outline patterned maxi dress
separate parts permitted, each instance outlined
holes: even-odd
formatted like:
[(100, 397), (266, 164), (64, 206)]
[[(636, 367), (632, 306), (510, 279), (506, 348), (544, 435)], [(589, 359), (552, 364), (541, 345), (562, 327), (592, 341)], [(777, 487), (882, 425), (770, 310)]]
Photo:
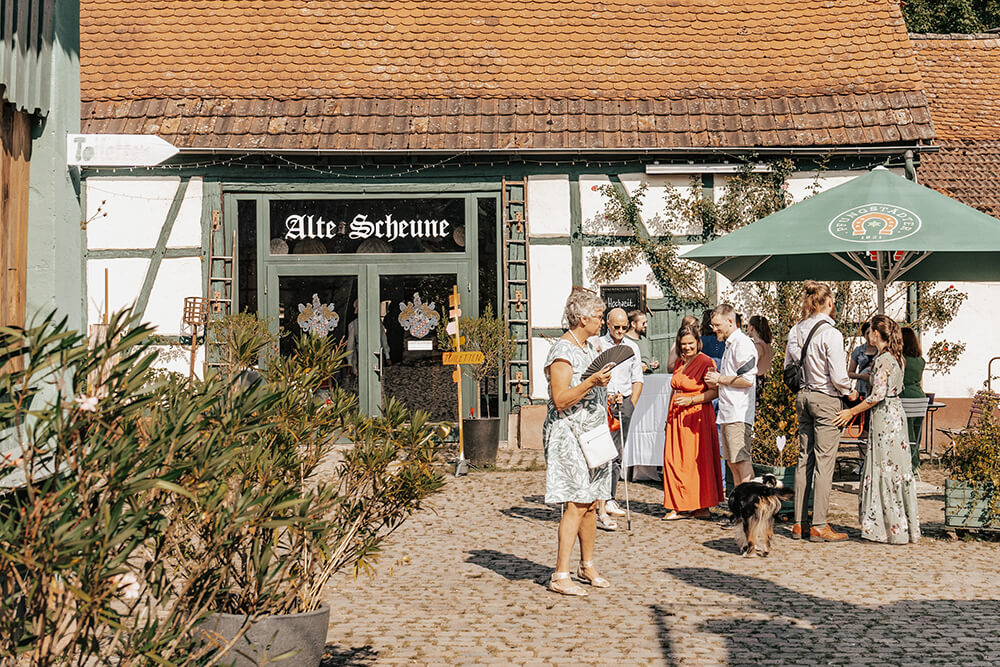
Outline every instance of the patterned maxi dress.
[[(569, 502), (580, 503), (590, 503), (597, 500), (610, 498), (611, 482), (610, 463), (592, 471), (588, 467), (574, 430), (580, 434), (596, 427), (606, 418), (606, 388), (596, 386), (582, 399), (568, 410), (560, 412), (555, 407), (551, 397), (551, 384), (548, 411), (543, 430), (543, 438), (546, 461), (546, 483), (545, 502), (553, 504)], [(570, 387), (580, 385), (582, 374), (598, 353), (588, 340), (586, 351), (568, 340), (559, 339), (550, 350), (545, 362), (545, 373), (548, 380), (551, 363), (559, 359), (566, 360), (571, 364), (573, 371)]]
[(865, 400), (875, 405), (871, 409), (870, 432), (867, 454), (862, 475), (859, 514), (862, 538), (874, 541), (901, 544), (918, 541), (920, 535), (915, 479), (913, 475), (905, 415), (899, 396), (903, 382), (903, 372), (895, 358), (887, 352), (875, 358), (872, 368), (871, 395)]

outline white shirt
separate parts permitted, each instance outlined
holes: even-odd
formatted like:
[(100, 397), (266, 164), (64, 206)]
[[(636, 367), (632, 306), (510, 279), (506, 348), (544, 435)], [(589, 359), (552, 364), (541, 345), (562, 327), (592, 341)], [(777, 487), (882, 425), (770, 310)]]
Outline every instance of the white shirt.
[(824, 326), (817, 330), (810, 342), (804, 362), (804, 367), (808, 389), (837, 397), (849, 395), (851, 391), (851, 382), (846, 371), (847, 365), (843, 336), (828, 315), (816, 313), (792, 327), (789, 333), (784, 364), (786, 368), (794, 361), (799, 361), (803, 345), (814, 325), (822, 320), (828, 322), (830, 326)]
[[(727, 339), (719, 371), (721, 375), (741, 377), (751, 384), (745, 388), (719, 384), (718, 423), (723, 424), (742, 422), (753, 424), (755, 415), (755, 388), (757, 364), (757, 352), (755, 344), (742, 330), (736, 329)], [(741, 373), (737, 372), (743, 368), (747, 369)]]
[[(631, 397), (633, 383), (643, 383), (641, 356), (638, 346), (633, 340), (625, 335), (620, 344), (630, 347), (633, 351), (633, 356), (624, 362), (614, 367), (611, 372), (611, 379), (607, 387), (608, 396), (618, 393), (625, 397)], [(599, 354), (616, 345), (609, 332), (603, 336), (595, 337), (594, 343)]]

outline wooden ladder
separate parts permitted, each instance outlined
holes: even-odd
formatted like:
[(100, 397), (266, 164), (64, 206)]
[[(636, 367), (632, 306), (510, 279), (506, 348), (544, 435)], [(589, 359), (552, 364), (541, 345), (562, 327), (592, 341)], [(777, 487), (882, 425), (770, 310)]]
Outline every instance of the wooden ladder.
[(503, 312), (505, 322), (516, 343), (515, 353), (506, 371), (506, 386), (513, 405), (530, 404), (531, 339), (532, 335), (528, 307), (530, 300), (530, 272), (526, 207), (527, 195), (527, 179), (513, 180), (504, 177), (502, 181), (502, 198), (501, 207), (503, 287)]
[[(208, 285), (209, 321), (232, 313), (234, 297), (233, 290), (234, 285), (236, 246), (236, 232), (235, 228), (230, 236), (228, 245), (220, 210), (213, 210), (208, 247)], [(217, 367), (221, 365), (214, 347), (208, 343), (210, 337), (206, 332), (206, 367)], [(217, 254), (217, 238), (222, 251)]]

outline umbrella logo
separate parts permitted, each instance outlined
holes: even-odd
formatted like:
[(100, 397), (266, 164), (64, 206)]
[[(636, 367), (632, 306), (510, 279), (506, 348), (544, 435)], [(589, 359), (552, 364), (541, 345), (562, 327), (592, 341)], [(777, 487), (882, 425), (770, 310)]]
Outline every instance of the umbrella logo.
[(899, 206), (875, 203), (853, 207), (839, 214), (831, 220), (829, 227), (830, 234), (843, 241), (866, 243), (890, 241), (896, 241), (916, 233), (921, 228), (921, 220), (914, 212)]

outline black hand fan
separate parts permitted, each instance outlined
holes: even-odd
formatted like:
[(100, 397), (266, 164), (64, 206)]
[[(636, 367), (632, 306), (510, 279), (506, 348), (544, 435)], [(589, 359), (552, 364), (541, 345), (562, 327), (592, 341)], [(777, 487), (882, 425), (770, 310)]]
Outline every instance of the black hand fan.
[(634, 352), (631, 347), (624, 345), (616, 345), (606, 350), (598, 355), (581, 376), (581, 380), (585, 380), (608, 364), (616, 365), (625, 361), (634, 356)]

